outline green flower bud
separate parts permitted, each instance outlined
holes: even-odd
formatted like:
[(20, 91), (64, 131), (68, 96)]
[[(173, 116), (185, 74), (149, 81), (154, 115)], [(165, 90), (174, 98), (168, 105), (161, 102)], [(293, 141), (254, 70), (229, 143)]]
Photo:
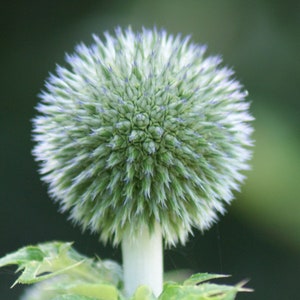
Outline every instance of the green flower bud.
[(184, 243), (193, 227), (203, 230), (208, 229), (217, 218), (218, 213), (225, 213), (224, 205), (233, 200), (233, 191), (238, 189), (244, 178), (240, 171), (248, 169), (252, 129), (249, 122), (253, 119), (249, 113), (249, 104), (245, 99), (247, 93), (238, 81), (234, 80), (232, 70), (222, 66), (220, 57), (205, 55), (206, 47), (189, 42), (189, 38), (169, 35), (164, 31), (144, 29), (136, 34), (130, 28), (124, 31), (117, 29), (115, 35), (105, 34), (105, 42), (94, 36), (95, 43), (90, 47), (80, 44), (75, 53), (66, 57), (67, 67), (57, 67), (56, 74), (49, 77), (37, 108), (39, 114), (34, 120), (34, 138), (37, 143), (33, 151), (36, 160), (40, 162), (44, 181), (49, 184), (49, 193), (61, 206), (62, 211), (69, 211), (72, 220), (86, 229), (99, 233), (102, 241), (112, 240), (116, 245), (121, 241), (125, 231), (137, 237), (140, 228), (147, 226), (151, 234), (156, 223), (160, 224), (163, 236), (167, 244)]

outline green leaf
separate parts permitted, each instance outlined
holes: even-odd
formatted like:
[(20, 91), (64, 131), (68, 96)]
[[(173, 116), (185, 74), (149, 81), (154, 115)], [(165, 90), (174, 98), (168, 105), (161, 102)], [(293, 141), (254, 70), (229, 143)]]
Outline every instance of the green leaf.
[(50, 299), (53, 300), (95, 300), (95, 298), (88, 297), (84, 296), (76, 295), (60, 295), (56, 296), (57, 297)]
[(20, 283), (25, 284), (30, 284), (39, 282), (62, 274), (70, 277), (70, 279), (77, 280), (87, 283), (93, 283), (97, 284), (102, 283), (110, 283), (118, 287), (122, 286), (122, 275), (121, 268), (115, 263), (111, 261), (101, 261), (100, 259), (94, 260), (81, 255), (72, 248), (72, 243), (54, 242), (49, 242), (33, 246), (29, 246), (22, 248), (15, 252), (7, 255), (0, 259), (0, 267), (17, 264), (18, 268), (17, 271), (21, 271), (21, 274), (14, 284)]
[(82, 284), (77, 284), (72, 287), (68, 288), (67, 290), (77, 295), (83, 295), (88, 297), (92, 297), (93, 299), (110, 300), (118, 300), (119, 293), (116, 287), (110, 284), (95, 284), (86, 283)]
[(112, 284), (95, 284), (82, 282), (81, 280), (75, 279), (68, 276), (57, 276), (57, 277), (37, 283), (32, 286), (28, 288), (23, 296), (22, 300), (30, 300), (34, 299), (43, 300), (52, 300), (59, 296), (62, 297), (62, 296), (66, 297), (68, 295), (85, 297), (97, 300), (121, 300), (122, 298), (117, 288)]
[(153, 294), (151, 289), (147, 286), (140, 286), (136, 291), (133, 297), (132, 296), (132, 300), (157, 300), (157, 299)]
[(198, 273), (193, 275), (189, 278), (190, 279), (185, 280), (183, 284), (184, 285), (188, 286), (189, 285), (196, 285), (203, 282), (213, 279), (223, 278), (225, 277), (229, 277), (229, 275), (212, 274), (206, 273)]
[(189, 279), (187, 279), (182, 285), (172, 282), (165, 284), (163, 291), (158, 300), (234, 300), (238, 292), (248, 292), (253, 290), (243, 288), (245, 281), (235, 286), (223, 285), (208, 283), (204, 282), (209, 280), (218, 278), (227, 277), (227, 275), (223, 275), (203, 273), (192, 275)]
[[(126, 300), (122, 294), (122, 272), (120, 266), (114, 262), (88, 258), (75, 251), (72, 247), (72, 243), (52, 242), (22, 248), (15, 252), (0, 259), (0, 267), (16, 264), (21, 274), (15, 283), (35, 283), (35, 285), (28, 289), (22, 299), (27, 300), (37, 299), (42, 300)], [(181, 284), (174, 282), (165, 283), (162, 294), (157, 299), (153, 294), (150, 288), (146, 286), (140, 286), (130, 300), (234, 300), (238, 292), (245, 292), (250, 290), (243, 287), (244, 282), (234, 286), (213, 284), (205, 281), (224, 277), (228, 277), (225, 275), (202, 273), (193, 275)]]
[(206, 283), (207, 284), (202, 284), (198, 286), (188, 286), (170, 285), (165, 288), (162, 294), (159, 299), (160, 300), (201, 300), (233, 300), (236, 295), (238, 291), (238, 288), (229, 286), (217, 285)]

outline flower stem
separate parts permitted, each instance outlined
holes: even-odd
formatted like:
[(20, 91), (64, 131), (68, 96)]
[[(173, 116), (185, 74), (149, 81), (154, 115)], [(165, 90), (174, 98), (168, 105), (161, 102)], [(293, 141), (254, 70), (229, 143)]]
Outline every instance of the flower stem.
[(163, 258), (162, 235), (160, 226), (157, 224), (152, 234), (149, 234), (149, 230), (145, 227), (141, 228), (138, 236), (134, 238), (128, 233), (123, 237), (122, 244), (123, 263), (125, 292), (128, 296), (132, 296), (139, 285), (146, 285), (151, 288), (155, 296), (157, 296), (162, 292), (163, 278)]

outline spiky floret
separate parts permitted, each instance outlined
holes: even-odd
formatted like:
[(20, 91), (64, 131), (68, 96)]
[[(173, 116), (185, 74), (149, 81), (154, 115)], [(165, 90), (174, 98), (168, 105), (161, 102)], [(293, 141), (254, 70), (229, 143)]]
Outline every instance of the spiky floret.
[(238, 189), (244, 178), (240, 171), (248, 169), (252, 129), (248, 122), (253, 119), (248, 111), (250, 105), (245, 99), (247, 93), (238, 81), (234, 80), (232, 70), (220, 66), (221, 60), (219, 56), (205, 56), (206, 47), (189, 42), (189, 38), (169, 35), (164, 31), (142, 29), (138, 34), (129, 28), (124, 31), (118, 28), (114, 35), (105, 34), (105, 42), (94, 36), (94, 43), (90, 48), (82, 44), (77, 46), (75, 54), (66, 56), (67, 67), (57, 66), (56, 74), (49, 77), (37, 108), (39, 114), (34, 120), (34, 138), (37, 143), (33, 151), (36, 160), (40, 162), (44, 181), (49, 184), (50, 195), (60, 203), (63, 211), (70, 211), (70, 218), (84, 228), (99, 233), (103, 241), (112, 240), (116, 244), (120, 242), (125, 231), (129, 231), (134, 236), (138, 234), (139, 228), (146, 225), (151, 232), (157, 222), (161, 225), (162, 232), (167, 244), (184, 243), (193, 227), (203, 230), (209, 228), (219, 213), (224, 213), (224, 205), (233, 199), (233, 191)]

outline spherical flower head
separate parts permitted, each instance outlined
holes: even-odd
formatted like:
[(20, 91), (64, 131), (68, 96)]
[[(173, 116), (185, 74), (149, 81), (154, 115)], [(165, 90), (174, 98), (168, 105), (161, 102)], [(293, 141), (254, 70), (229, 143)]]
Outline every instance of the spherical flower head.
[(193, 227), (203, 230), (208, 229), (217, 218), (218, 213), (224, 213), (224, 205), (233, 200), (233, 191), (238, 189), (244, 178), (240, 171), (248, 169), (252, 129), (248, 122), (253, 119), (248, 111), (250, 105), (245, 99), (247, 94), (239, 82), (234, 79), (232, 70), (221, 66), (221, 57), (205, 55), (206, 47), (189, 42), (189, 38), (169, 35), (164, 31), (142, 29), (138, 34), (129, 28), (124, 31), (118, 28), (114, 35), (105, 34), (104, 42), (94, 35), (94, 43), (90, 48), (81, 43), (74, 54), (66, 56), (67, 67), (57, 66), (56, 75), (50, 75), (37, 108), (39, 114), (34, 120), (34, 138), (37, 142), (33, 152), (36, 160), (40, 162), (44, 181), (48, 183), (50, 195), (59, 202), (63, 211), (70, 211), (70, 219), (86, 228), (98, 233), (103, 241), (111, 240), (116, 244), (120, 242), (125, 231), (136, 237), (141, 226), (147, 226), (151, 233), (156, 223), (160, 224), (166, 244), (184, 243)]

